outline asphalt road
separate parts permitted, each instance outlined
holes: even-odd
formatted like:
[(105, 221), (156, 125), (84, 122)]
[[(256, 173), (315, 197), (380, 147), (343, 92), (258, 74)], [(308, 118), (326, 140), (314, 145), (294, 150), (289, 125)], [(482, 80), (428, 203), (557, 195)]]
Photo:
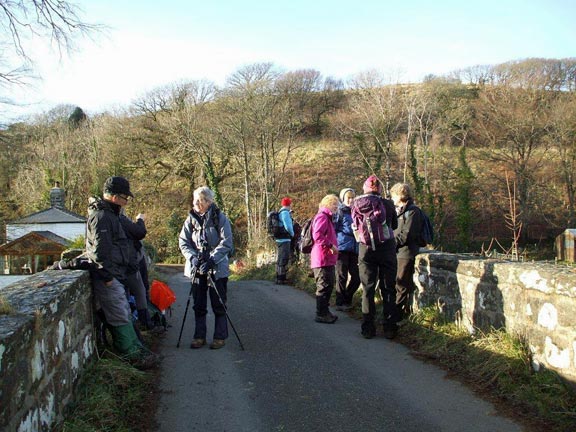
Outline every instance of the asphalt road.
[[(179, 273), (170, 278), (169, 284), (178, 297), (169, 322), (172, 326), (162, 340), (161, 351), (165, 357), (162, 364), (160, 405), (157, 414), (160, 432), (201, 431), (207, 432), (346, 431), (426, 432), (431, 431), (502, 432), (523, 431), (521, 427), (510, 420), (497, 416), (492, 405), (478, 398), (463, 385), (445, 377), (445, 372), (436, 367), (414, 359), (403, 345), (379, 337), (367, 341), (360, 334), (360, 323), (339, 311), (339, 321), (332, 325), (314, 323), (315, 300), (308, 294), (288, 286), (279, 286), (267, 281), (229, 282), (229, 314), (245, 348), (243, 352), (231, 328), (226, 346), (220, 350), (211, 350), (206, 347), (196, 350), (189, 349), (193, 334), (193, 311), (191, 302), (180, 348), (176, 346), (189, 291), (189, 280)], [(213, 328), (213, 317), (210, 311), (208, 342)]]

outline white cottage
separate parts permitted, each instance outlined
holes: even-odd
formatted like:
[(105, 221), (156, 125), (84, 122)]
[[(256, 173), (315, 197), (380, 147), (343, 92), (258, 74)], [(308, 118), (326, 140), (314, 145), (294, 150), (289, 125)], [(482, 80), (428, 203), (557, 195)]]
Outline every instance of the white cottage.
[(29, 274), (44, 270), (55, 261), (60, 259), (60, 255), (68, 246), (73, 239), (86, 234), (86, 218), (65, 209), (65, 193), (58, 183), (50, 190), (51, 207), (11, 222), (6, 225), (6, 235), (7, 243), (0, 246), (0, 264), (4, 274)]

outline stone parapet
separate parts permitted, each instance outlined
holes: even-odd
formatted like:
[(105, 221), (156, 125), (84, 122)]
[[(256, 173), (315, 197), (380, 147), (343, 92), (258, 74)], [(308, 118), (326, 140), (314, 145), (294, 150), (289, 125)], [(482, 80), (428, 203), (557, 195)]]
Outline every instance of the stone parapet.
[(48, 270), (34, 275), (4, 288), (0, 294), (10, 305), (9, 313), (0, 316), (0, 431), (51, 431), (63, 421), (65, 408), (73, 398), (73, 394), (82, 372), (95, 352), (91, 286), (88, 271), (60, 271)]
[(533, 357), (533, 366), (536, 371), (541, 367), (552, 369), (571, 382), (576, 383), (576, 269), (550, 263), (509, 262), (464, 255), (458, 255), (433, 251), (417, 255), (415, 279), (419, 292), (415, 293), (415, 307), (435, 305), (441, 309), (447, 318), (465, 326), (472, 334), (478, 330), (504, 329), (511, 334), (518, 335), (528, 343)]

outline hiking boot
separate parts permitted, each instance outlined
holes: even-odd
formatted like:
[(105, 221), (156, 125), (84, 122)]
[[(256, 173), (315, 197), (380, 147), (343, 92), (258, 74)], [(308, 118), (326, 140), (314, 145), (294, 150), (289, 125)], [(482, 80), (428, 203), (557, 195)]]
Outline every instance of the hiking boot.
[(206, 339), (198, 338), (194, 338), (190, 346), (190, 348), (194, 349), (198, 349), (206, 345)]
[(376, 329), (373, 323), (371, 322), (366, 323), (366, 322), (362, 324), (361, 331), (362, 336), (367, 339), (372, 339), (376, 334)]
[(367, 339), (372, 339), (375, 335), (375, 329), (362, 329), (361, 332), (362, 336)]
[(315, 320), (316, 322), (321, 323), (333, 324), (338, 318), (338, 316), (334, 315), (329, 312), (324, 315), (316, 315)]
[(384, 328), (383, 333), (385, 338), (390, 340), (395, 338), (397, 335), (397, 331), (398, 331), (397, 327), (387, 327), (389, 328)]
[(219, 349), (224, 347), (225, 345), (225, 340), (221, 339), (214, 339), (210, 346), (210, 349)]

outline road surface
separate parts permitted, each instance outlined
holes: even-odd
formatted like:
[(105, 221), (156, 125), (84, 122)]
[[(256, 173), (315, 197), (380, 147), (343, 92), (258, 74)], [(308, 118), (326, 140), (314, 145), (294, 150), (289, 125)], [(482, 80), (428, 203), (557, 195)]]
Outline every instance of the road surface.
[[(497, 416), (493, 406), (477, 397), (463, 385), (447, 378), (441, 369), (413, 358), (405, 346), (379, 336), (368, 341), (360, 335), (360, 322), (338, 311), (339, 319), (335, 324), (314, 323), (315, 299), (309, 294), (288, 286), (279, 286), (267, 281), (229, 282), (229, 314), (245, 348), (243, 352), (231, 328), (226, 346), (219, 350), (209, 350), (208, 346), (195, 350), (189, 348), (193, 335), (193, 311), (191, 302), (179, 349), (176, 345), (189, 292), (189, 280), (180, 273), (174, 273), (168, 282), (177, 297), (169, 322), (172, 326), (161, 341), (161, 352), (164, 356), (161, 373), (161, 394), (157, 417), (160, 432), (221, 431), (240, 432), (309, 431), (463, 432), (516, 432), (524, 430), (511, 420)], [(208, 318), (208, 344), (212, 340), (213, 318), (210, 310)]]

